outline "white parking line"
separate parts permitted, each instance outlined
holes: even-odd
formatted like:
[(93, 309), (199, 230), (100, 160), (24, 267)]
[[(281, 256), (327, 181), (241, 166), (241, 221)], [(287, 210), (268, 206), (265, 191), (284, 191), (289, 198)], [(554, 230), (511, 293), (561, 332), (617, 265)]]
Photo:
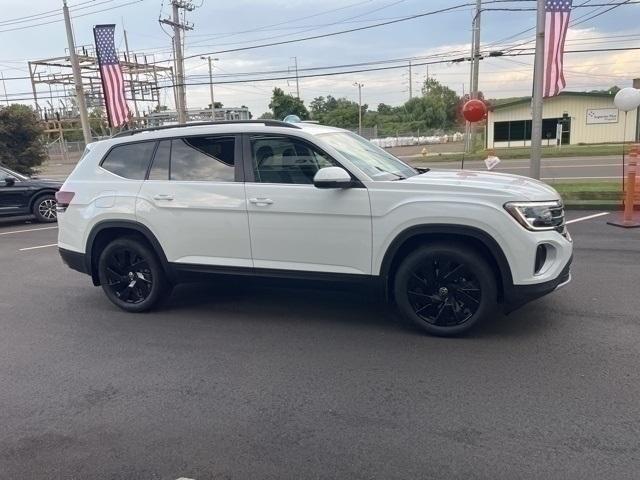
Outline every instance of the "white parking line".
[(601, 212), (603, 213), (599, 213), (582, 217), (575, 219), (569, 220), (564, 223), (569, 224), (582, 221), (591, 219), (603, 216), (609, 214), (609, 212)]
[(29, 229), (5, 232), (0, 232), (0, 236), (2, 235), (6, 235), (19, 233), (23, 233), (32, 231), (36, 231), (53, 229), (57, 229), (59, 227), (55, 226), (50, 226), (52, 227), (45, 227)]
[(29, 247), (19, 249), (19, 251), (27, 251), (31, 250), (44, 248), (57, 246), (57, 243), (54, 244), (42, 245), (39, 246)]

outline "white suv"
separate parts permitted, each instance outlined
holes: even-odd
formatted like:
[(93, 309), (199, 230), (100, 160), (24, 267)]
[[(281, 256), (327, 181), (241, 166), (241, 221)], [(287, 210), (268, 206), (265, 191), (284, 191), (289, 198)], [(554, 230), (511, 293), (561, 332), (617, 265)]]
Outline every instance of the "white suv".
[(92, 144), (58, 194), (59, 250), (66, 265), (91, 276), (114, 304), (130, 312), (146, 311), (168, 295), (172, 285), (208, 274), (223, 274), (365, 281), (380, 286), (404, 318), (435, 335), (460, 334), (491, 314), (499, 304), (507, 312), (568, 282), (573, 243), (565, 228), (563, 206), (558, 193), (546, 184), (524, 177), (474, 171), (415, 169), (351, 132), (319, 125), (273, 121), (245, 121), (128, 131), (113, 138)]

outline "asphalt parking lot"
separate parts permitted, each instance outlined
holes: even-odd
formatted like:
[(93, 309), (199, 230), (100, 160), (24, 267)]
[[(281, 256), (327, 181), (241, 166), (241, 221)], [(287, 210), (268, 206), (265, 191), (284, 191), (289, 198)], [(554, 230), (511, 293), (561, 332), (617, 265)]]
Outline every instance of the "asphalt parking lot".
[[(63, 266), (56, 251), (56, 227), (12, 222), (0, 223), (0, 479), (120, 479), (379, 478), (383, 479), (452, 478), (521, 479), (558, 478), (637, 478), (640, 466), (640, 230), (622, 230), (605, 224), (615, 213), (570, 224), (576, 250), (571, 285), (508, 316), (499, 315), (463, 339), (432, 338), (398, 325), (368, 292), (223, 282), (178, 287), (166, 306), (154, 313), (134, 315), (118, 311), (87, 278)], [(571, 220), (598, 212), (568, 212)]]

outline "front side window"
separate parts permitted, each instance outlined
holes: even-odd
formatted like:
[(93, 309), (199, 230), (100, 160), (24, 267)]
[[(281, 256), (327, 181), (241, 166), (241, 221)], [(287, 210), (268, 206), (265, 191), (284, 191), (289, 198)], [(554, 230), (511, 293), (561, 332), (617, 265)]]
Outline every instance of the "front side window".
[(11, 177), (16, 181), (24, 181), (28, 180), (28, 177), (20, 174), (11, 170), (1, 167), (0, 168), (0, 175), (2, 178), (1, 180), (7, 177)]
[(394, 156), (363, 138), (350, 132), (334, 132), (319, 135), (317, 136), (339, 152), (366, 174), (374, 180), (389, 180), (407, 178), (418, 174), (417, 171)]
[(170, 180), (185, 181), (214, 181), (233, 182), (235, 175), (235, 137), (190, 137), (171, 140), (170, 167)]
[(115, 146), (106, 156), (101, 165), (104, 169), (121, 177), (136, 180), (144, 180), (156, 143), (155, 141), (149, 141)]
[(312, 184), (314, 176), (318, 170), (325, 167), (336, 166), (336, 162), (323, 152), (307, 143), (294, 137), (278, 136), (252, 136), (250, 140), (254, 176), (256, 182), (267, 183)]

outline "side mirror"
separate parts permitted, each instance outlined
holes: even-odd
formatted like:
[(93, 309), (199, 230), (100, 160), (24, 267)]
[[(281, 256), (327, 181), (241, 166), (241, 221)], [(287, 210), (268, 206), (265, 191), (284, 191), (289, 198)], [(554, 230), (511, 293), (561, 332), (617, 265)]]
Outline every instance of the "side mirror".
[(4, 183), (5, 181), (6, 186), (13, 186), (15, 183), (15, 178), (9, 176), (4, 178)]
[(348, 188), (354, 185), (351, 175), (347, 171), (340, 167), (326, 167), (318, 170), (313, 179), (314, 186), (318, 188)]

